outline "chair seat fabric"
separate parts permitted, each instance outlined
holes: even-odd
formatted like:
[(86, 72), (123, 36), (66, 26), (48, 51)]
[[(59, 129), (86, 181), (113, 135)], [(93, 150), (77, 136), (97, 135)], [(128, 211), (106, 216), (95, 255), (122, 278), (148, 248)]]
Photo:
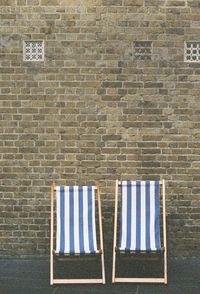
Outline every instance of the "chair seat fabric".
[(161, 250), (160, 233), (160, 188), (159, 181), (121, 181), (121, 200), (120, 223), (120, 232), (119, 245), (118, 249), (121, 251), (140, 252), (153, 252)]
[(96, 231), (95, 214), (95, 186), (56, 186), (56, 212), (57, 218), (56, 249), (55, 253), (59, 255), (60, 254), (68, 255), (69, 254), (90, 254), (98, 252), (97, 247)]

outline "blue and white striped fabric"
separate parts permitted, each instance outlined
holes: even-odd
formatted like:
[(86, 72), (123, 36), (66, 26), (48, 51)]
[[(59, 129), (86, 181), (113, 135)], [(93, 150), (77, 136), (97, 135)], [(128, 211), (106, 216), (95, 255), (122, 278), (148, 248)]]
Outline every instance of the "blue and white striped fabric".
[(158, 251), (161, 249), (160, 234), (160, 205), (159, 196), (160, 192), (159, 185), (159, 181), (121, 181), (121, 213), (120, 228), (119, 251), (132, 251), (134, 252), (141, 251), (139, 252)]
[(95, 212), (95, 186), (56, 186), (56, 199), (57, 225), (56, 248), (55, 254), (78, 254), (93, 253), (98, 252), (97, 247), (96, 233)]

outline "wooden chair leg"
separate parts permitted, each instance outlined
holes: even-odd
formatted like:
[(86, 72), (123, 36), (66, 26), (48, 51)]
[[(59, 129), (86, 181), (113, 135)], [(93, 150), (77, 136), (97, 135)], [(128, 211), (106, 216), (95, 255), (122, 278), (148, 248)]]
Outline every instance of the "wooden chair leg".
[(112, 283), (116, 282), (115, 281), (116, 262), (116, 252), (115, 248), (116, 250), (117, 234), (117, 221), (118, 205), (118, 180), (116, 180), (115, 195), (115, 206), (114, 223), (114, 230), (113, 247), (113, 257), (112, 274)]
[(54, 217), (53, 213), (54, 207), (54, 182), (51, 187), (51, 215), (50, 232), (50, 284), (53, 285), (54, 264), (53, 251), (53, 237), (54, 231), (53, 233), (54, 223)]
[(102, 275), (102, 279), (104, 285), (105, 283), (105, 272), (104, 255), (104, 251), (103, 240), (103, 236), (102, 219), (101, 202), (99, 187), (97, 184), (97, 191), (98, 203), (99, 219), (99, 223), (100, 239), (100, 246), (102, 251), (101, 256)]
[(166, 227), (166, 205), (165, 201), (166, 203), (165, 190), (165, 180), (162, 180), (162, 187), (163, 191), (162, 189), (163, 199), (163, 232), (164, 250), (165, 248), (164, 255), (164, 283), (167, 284), (167, 244)]

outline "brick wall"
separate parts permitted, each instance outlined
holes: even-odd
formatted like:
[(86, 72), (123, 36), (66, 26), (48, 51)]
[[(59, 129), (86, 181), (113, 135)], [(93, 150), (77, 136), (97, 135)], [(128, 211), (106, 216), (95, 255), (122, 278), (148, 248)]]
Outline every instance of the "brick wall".
[[(52, 181), (82, 184), (100, 182), (103, 201), (104, 222), (112, 230), (112, 220), (115, 179), (157, 179), (163, 176), (167, 181), (168, 236), (170, 255), (199, 255), (200, 226), (200, 125), (199, 121), (200, 107), (200, 63), (184, 63), (184, 41), (200, 41), (200, 2), (195, 0), (20, 0), (0, 0), (1, 19), (0, 34), (1, 69), (0, 84), (1, 88), (0, 141), (1, 166), (0, 195), (0, 255), (47, 254), (48, 248), (50, 199), (49, 188)], [(23, 40), (45, 40), (45, 62), (23, 62)], [(110, 241), (105, 233), (106, 243)]]

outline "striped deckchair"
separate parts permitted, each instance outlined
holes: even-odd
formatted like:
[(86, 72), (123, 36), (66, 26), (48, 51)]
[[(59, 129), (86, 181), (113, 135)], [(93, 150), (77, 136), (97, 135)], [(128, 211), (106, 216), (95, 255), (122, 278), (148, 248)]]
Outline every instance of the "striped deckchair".
[[(167, 284), (167, 257), (166, 234), (166, 221), (165, 198), (165, 180), (160, 181), (116, 181), (115, 210), (114, 231), (113, 254), (113, 261), (112, 282), (145, 282), (149, 283), (154, 282)], [(128, 278), (116, 277), (116, 251), (120, 253), (138, 253), (136, 254), (145, 253), (161, 253), (164, 251), (164, 278)], [(163, 247), (161, 247), (160, 232), (160, 187), (162, 185), (163, 228)], [(117, 228), (118, 206), (118, 199), (119, 189), (120, 191), (120, 200), (121, 204), (120, 211), (120, 232), (119, 241), (117, 247)]]
[[(50, 260), (50, 281), (51, 285), (61, 283), (105, 283), (104, 253), (103, 248), (102, 218), (101, 213), (100, 195), (98, 186), (56, 186), (53, 184), (51, 188), (51, 237)], [(54, 256), (88, 255), (89, 254), (101, 254), (102, 278), (98, 279), (62, 279), (54, 278)], [(95, 215), (95, 194), (97, 194), (98, 203), (99, 221), (100, 246), (100, 250), (97, 249), (96, 222)], [(54, 194), (56, 197), (56, 207), (55, 211), (56, 215), (56, 248), (54, 251)]]

